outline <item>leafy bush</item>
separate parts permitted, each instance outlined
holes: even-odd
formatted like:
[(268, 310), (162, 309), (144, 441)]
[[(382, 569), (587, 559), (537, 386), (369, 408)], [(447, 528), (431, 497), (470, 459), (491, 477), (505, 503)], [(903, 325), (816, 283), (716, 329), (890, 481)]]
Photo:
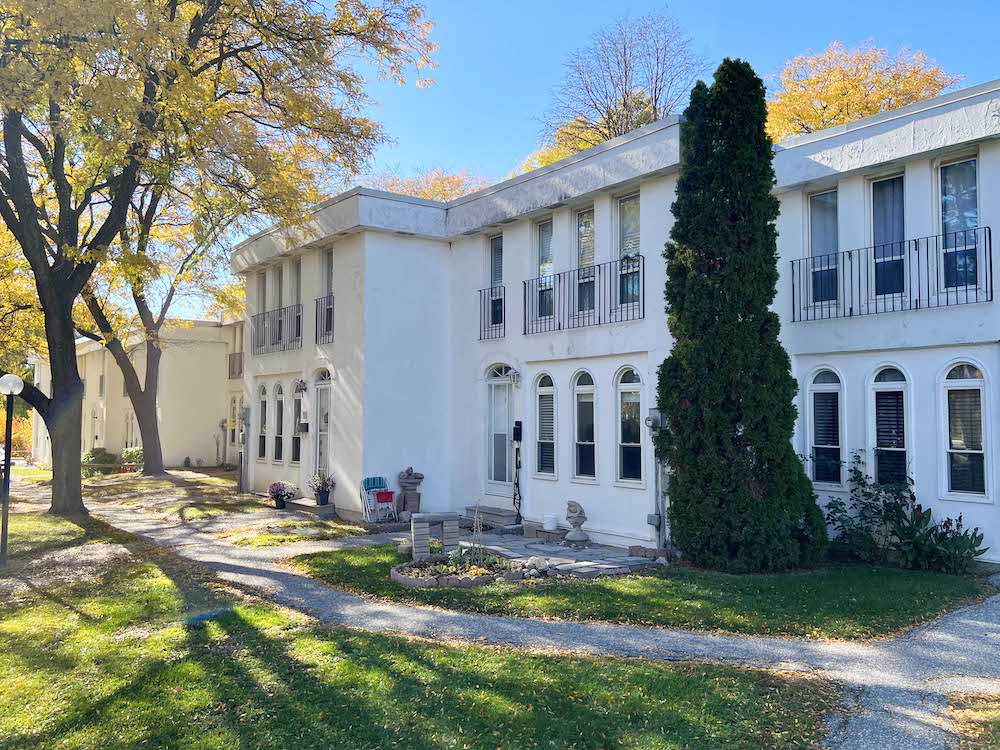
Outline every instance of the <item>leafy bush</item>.
[(295, 497), (297, 491), (294, 486), (283, 482), (273, 482), (268, 488), (269, 497), (273, 500), (282, 500), (286, 501)]
[(135, 464), (141, 466), (143, 463), (143, 450), (141, 446), (134, 446), (123, 450), (121, 455), (122, 463), (125, 464)]
[(934, 522), (931, 509), (925, 509), (918, 503), (909, 478), (905, 484), (878, 485), (867, 475), (861, 454), (855, 454), (849, 472), (851, 490), (848, 503), (836, 497), (828, 502), (827, 520), (837, 533), (835, 548), (867, 562), (882, 564), (893, 562), (907, 569), (936, 570), (957, 575), (969, 573), (976, 559), (989, 549), (981, 546), (985, 536), (977, 529), (964, 529), (962, 515), (956, 520), (947, 518), (939, 524)]
[[(81, 460), (84, 465), (82, 469), (82, 476), (87, 477), (104, 474), (114, 474), (120, 467), (119, 457), (103, 448), (94, 448), (82, 454)], [(92, 464), (97, 465), (94, 467), (88, 467), (87, 464)]]

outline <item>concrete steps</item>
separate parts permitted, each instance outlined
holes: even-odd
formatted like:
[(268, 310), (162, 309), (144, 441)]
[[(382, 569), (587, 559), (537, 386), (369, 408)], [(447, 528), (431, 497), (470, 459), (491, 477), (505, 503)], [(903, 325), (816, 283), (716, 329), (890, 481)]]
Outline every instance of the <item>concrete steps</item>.
[[(479, 505), (479, 512), (480, 518), (484, 527), (499, 528), (515, 525), (516, 521), (516, 512), (512, 509), (507, 509), (489, 506)], [(465, 518), (470, 521), (475, 520), (476, 510), (476, 506), (467, 506), (465, 509)]]
[(336, 513), (335, 507), (332, 502), (320, 507), (314, 497), (302, 497), (286, 501), (286, 508), (290, 510), (296, 510), (312, 514), (322, 519), (326, 519), (334, 517)]

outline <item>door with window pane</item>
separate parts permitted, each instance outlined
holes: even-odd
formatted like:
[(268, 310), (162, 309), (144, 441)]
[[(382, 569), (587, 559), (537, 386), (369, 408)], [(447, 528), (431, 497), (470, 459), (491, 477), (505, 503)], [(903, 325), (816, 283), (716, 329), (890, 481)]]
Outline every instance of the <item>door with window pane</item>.
[(512, 386), (505, 377), (488, 382), (487, 393), (488, 402), (487, 425), (487, 441), (488, 445), (487, 466), (487, 488), (490, 493), (506, 496), (511, 496), (512, 476), (512, 450), (511, 439), (512, 417)]
[(329, 385), (321, 385), (316, 387), (316, 424), (317, 428), (316, 439), (316, 474), (330, 475), (331, 459), (331, 390)]
[(903, 294), (905, 284), (904, 189), (903, 175), (892, 178), (880, 180), (872, 184), (872, 202), (874, 281), (875, 295), (880, 296)]
[(839, 260), (838, 249), (839, 245), (838, 224), (838, 194), (836, 190), (810, 196), (809, 201), (809, 209), (812, 303), (836, 302), (838, 298), (839, 280)]
[(975, 230), (978, 226), (977, 163), (975, 158), (941, 167), (940, 172), (942, 211), (942, 279), (945, 290), (976, 288), (978, 281), (977, 235)]

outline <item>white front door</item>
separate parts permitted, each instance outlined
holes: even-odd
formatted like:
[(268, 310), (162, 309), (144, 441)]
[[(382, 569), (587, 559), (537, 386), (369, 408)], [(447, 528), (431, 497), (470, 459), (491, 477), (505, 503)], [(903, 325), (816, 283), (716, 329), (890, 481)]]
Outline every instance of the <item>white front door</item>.
[(316, 433), (315, 448), (316, 452), (315, 461), (317, 474), (329, 475), (331, 463), (330, 447), (331, 390), (329, 385), (321, 385), (316, 387)]
[(513, 495), (512, 436), (512, 386), (508, 379), (488, 379), (487, 392), (487, 493), (509, 497)]

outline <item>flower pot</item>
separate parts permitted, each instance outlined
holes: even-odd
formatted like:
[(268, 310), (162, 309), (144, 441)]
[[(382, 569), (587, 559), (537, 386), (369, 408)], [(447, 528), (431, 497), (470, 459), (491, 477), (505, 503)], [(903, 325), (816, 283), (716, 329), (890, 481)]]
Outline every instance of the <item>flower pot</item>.
[(286, 502), (284, 498), (279, 498), (275, 497), (277, 498), (273, 498), (275, 505), (276, 509), (286, 509)]
[(318, 506), (324, 506), (329, 504), (330, 490), (324, 490), (316, 492), (316, 498)]

